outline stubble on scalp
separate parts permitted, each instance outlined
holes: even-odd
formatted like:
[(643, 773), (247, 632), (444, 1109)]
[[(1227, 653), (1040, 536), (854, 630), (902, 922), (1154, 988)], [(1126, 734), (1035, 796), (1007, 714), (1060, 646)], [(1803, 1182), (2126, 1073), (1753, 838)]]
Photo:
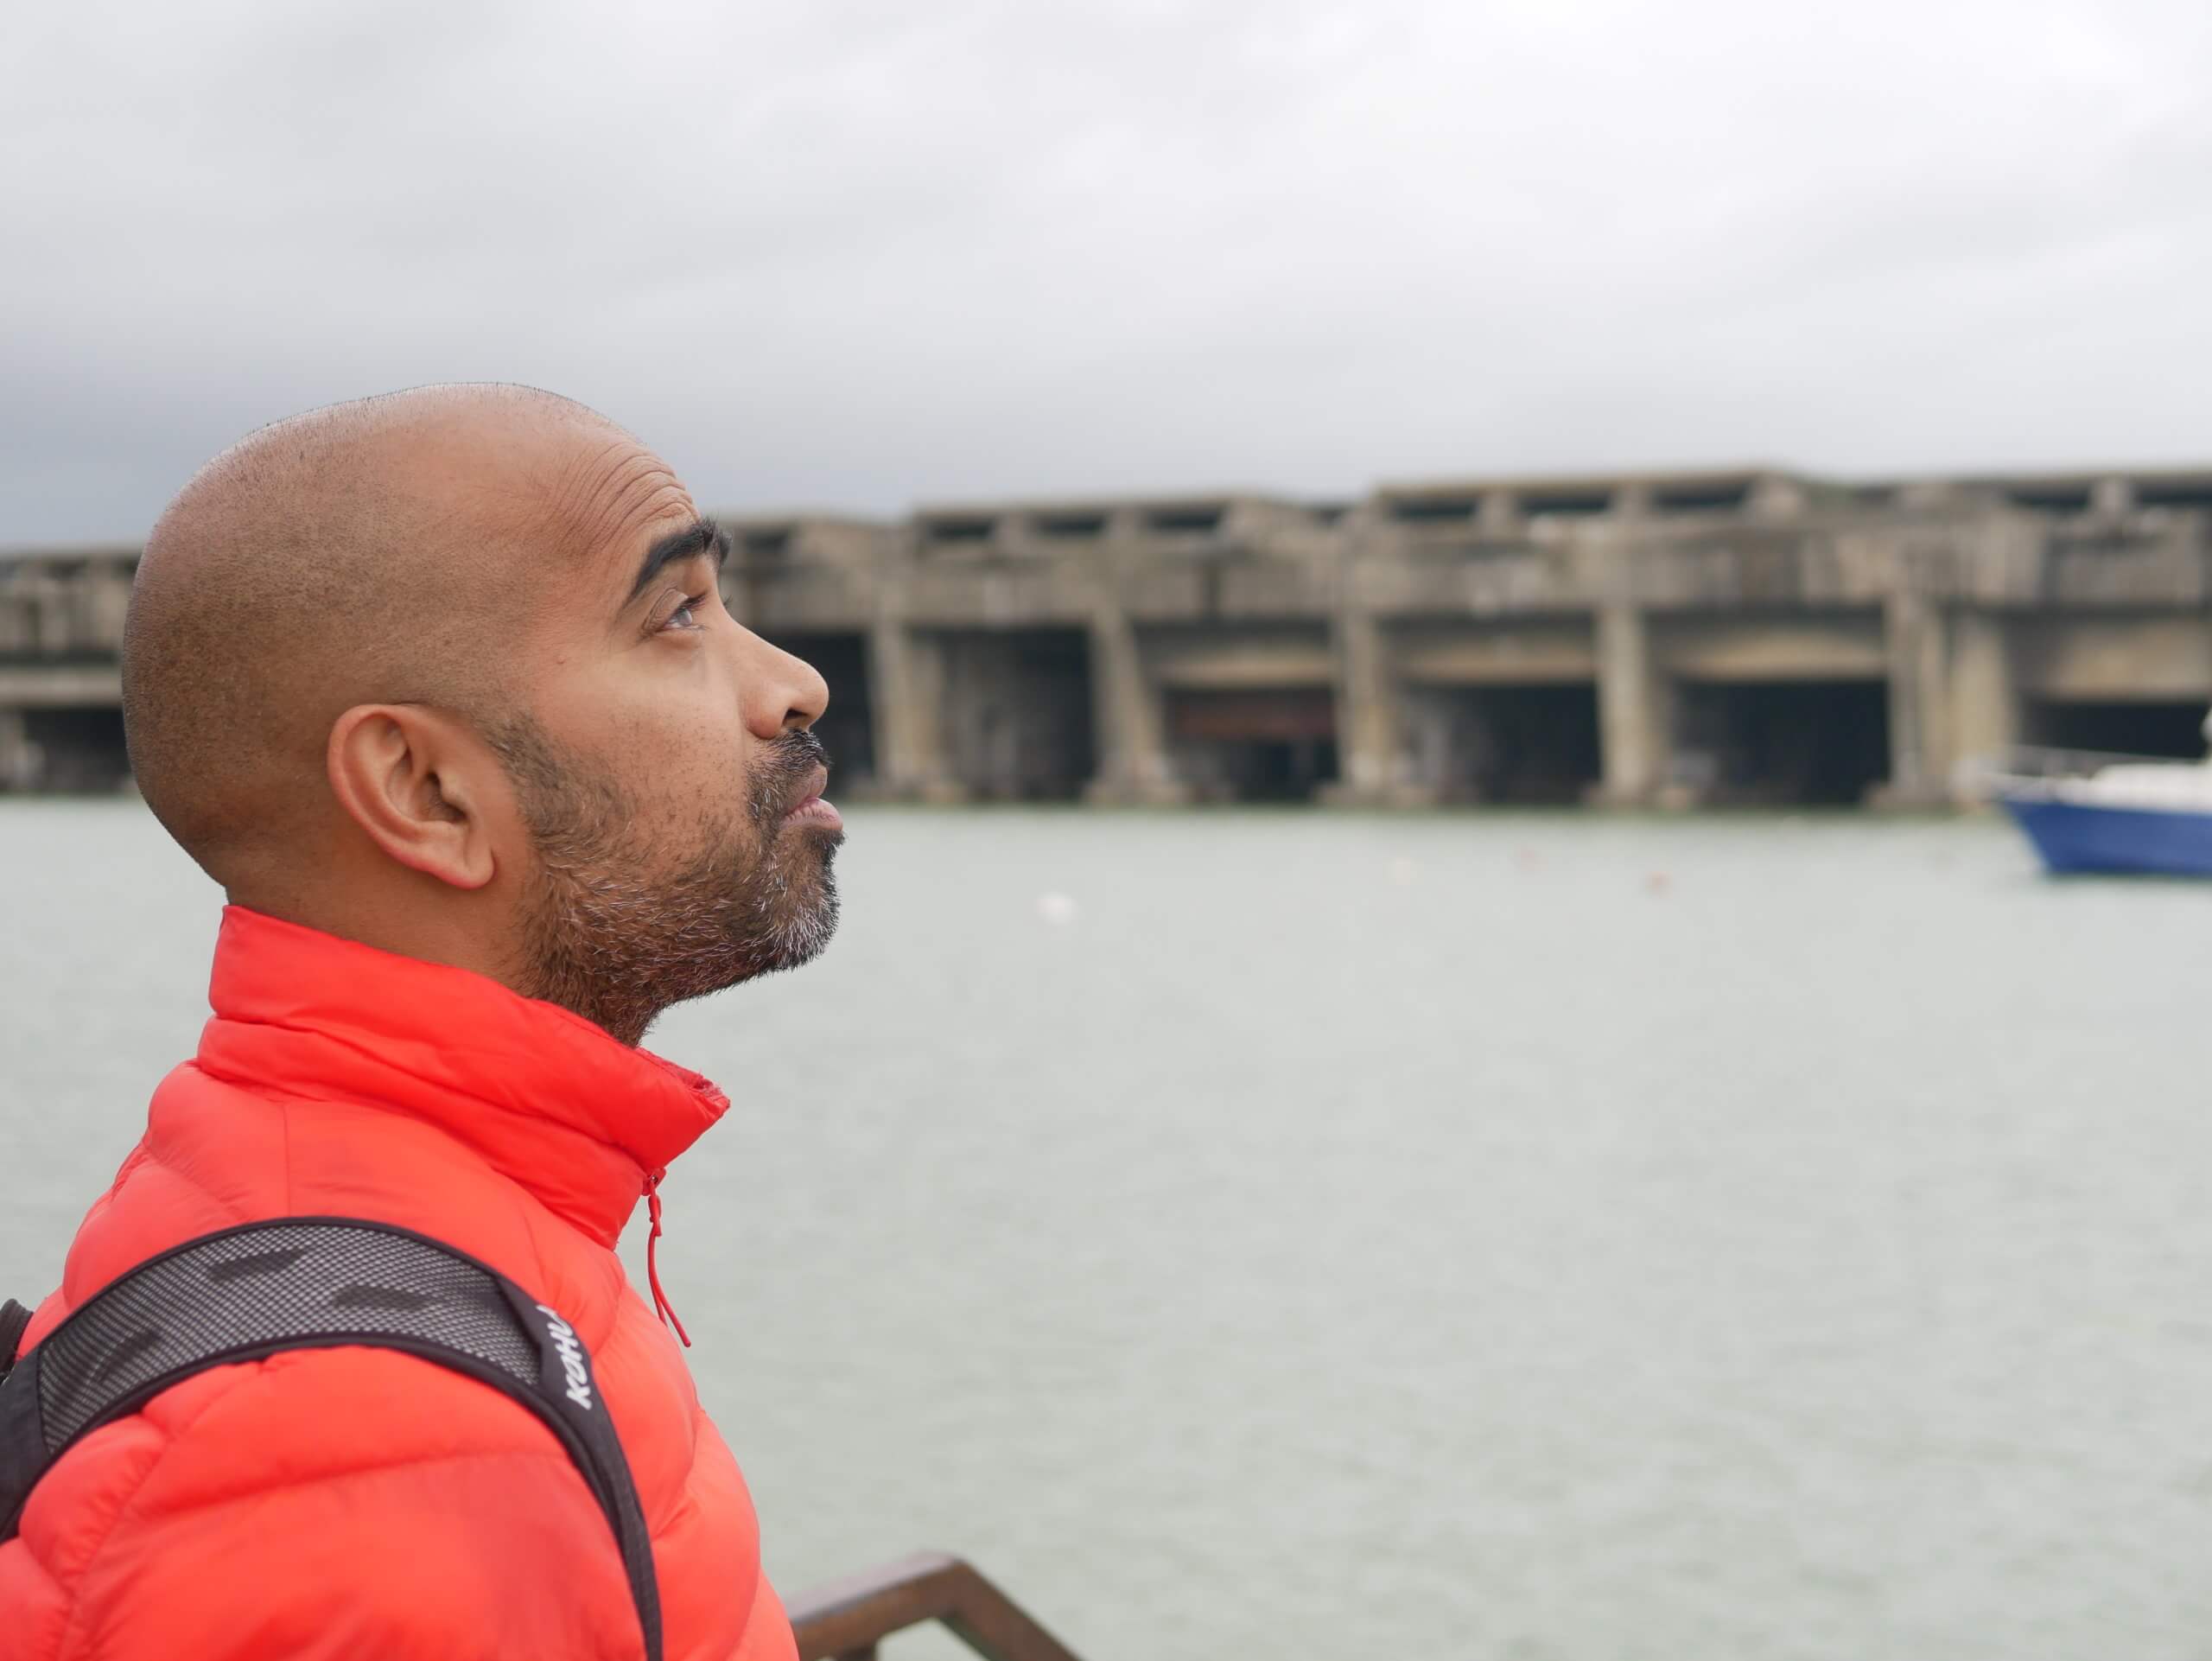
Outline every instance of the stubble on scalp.
[(742, 819), (697, 824), (677, 846), (657, 845), (645, 829), (630, 793), (610, 770), (557, 744), (526, 715), (491, 726), (486, 735), (512, 779), (536, 856), (524, 897), (515, 984), (526, 994), (575, 1011), (632, 1046), (665, 1008), (812, 960), (827, 946), (839, 916), (832, 862), (838, 839), (785, 830), (781, 820), (796, 782), (823, 760), (823, 748), (810, 732), (789, 732), (772, 742), (753, 772)]

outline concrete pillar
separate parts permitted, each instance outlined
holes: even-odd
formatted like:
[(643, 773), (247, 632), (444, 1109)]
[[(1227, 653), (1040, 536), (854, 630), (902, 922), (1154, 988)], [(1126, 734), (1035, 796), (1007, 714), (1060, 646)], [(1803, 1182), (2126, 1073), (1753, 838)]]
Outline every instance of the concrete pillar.
[(32, 655), (58, 658), (69, 656), (71, 646), (68, 626), (69, 590), (61, 580), (47, 575), (16, 584), (17, 600), (25, 608), (28, 621), (28, 646)]
[(1340, 609), (1335, 620), (1337, 671), (1336, 698), (1340, 779), (1323, 792), (1324, 800), (1344, 805), (1416, 805), (1435, 800), (1435, 792), (1416, 781), (1401, 690), (1392, 669), (1382, 623), (1372, 613), (1354, 605)]
[(1653, 663), (1647, 617), (1642, 609), (1626, 600), (1611, 600), (1601, 605), (1595, 620), (1602, 775), (1597, 800), (1608, 806), (1638, 806), (1655, 803), (1666, 780), (1672, 756), (1673, 700), (1671, 688)]
[(884, 795), (900, 799), (957, 800), (962, 793), (947, 768), (942, 726), (944, 697), (943, 648), (935, 639), (911, 629), (899, 619), (887, 616), (878, 618), (868, 634), (869, 670), (879, 789)]
[(120, 653), (132, 584), (132, 570), (108, 567), (91, 574), (86, 608), (91, 647), (103, 653)]
[(1167, 805), (1188, 799), (1190, 792), (1174, 776), (1166, 744), (1164, 699), (1142, 664), (1133, 626), (1117, 606), (1103, 605), (1092, 614), (1090, 633), (1090, 668), (1098, 771), (1085, 790), (1086, 799), (1102, 803)]
[(1755, 480), (1749, 491), (1745, 506), (1746, 517), (1756, 522), (1768, 524), (1786, 522), (1802, 516), (1807, 506), (1806, 491), (1799, 482), (1782, 475), (1764, 474)]
[(0, 792), (29, 790), (35, 786), (42, 772), (41, 748), (29, 737), (24, 710), (15, 708), (0, 708)]
[(1889, 779), (1875, 795), (1879, 805), (1901, 807), (1928, 806), (1948, 799), (1954, 760), (1949, 728), (1948, 664), (1941, 608), (1929, 595), (1907, 587), (1892, 592), (1886, 601), (1885, 620), (1891, 770)]
[(2002, 615), (1962, 609), (1955, 615), (1951, 633), (1948, 713), (1950, 753), (1957, 762), (1993, 760), (2022, 740), (2022, 709)]

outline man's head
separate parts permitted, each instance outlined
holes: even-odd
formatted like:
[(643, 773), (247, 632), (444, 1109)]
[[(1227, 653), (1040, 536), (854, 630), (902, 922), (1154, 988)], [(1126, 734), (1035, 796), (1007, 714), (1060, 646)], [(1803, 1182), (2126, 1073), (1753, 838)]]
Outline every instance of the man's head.
[(812, 958), (834, 928), (836, 813), (819, 800), (824, 759), (809, 729), (828, 700), (819, 675), (739, 626), (722, 608), (716, 577), (724, 544), (668, 468), (627, 434), (583, 406), (528, 388), (466, 385), (421, 389), (314, 411), (258, 431), (202, 469), (166, 511), (149, 540), (134, 589), (123, 656), (125, 727), (141, 792), (162, 823), (238, 903), (406, 954), (475, 969), (575, 1010), (632, 1043), (666, 1005)]

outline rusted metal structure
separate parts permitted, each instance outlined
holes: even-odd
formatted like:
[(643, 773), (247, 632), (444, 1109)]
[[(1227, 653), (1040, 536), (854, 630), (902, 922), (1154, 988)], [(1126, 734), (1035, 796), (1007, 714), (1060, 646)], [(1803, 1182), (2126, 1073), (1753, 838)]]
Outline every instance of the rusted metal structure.
[(789, 1607), (801, 1661), (877, 1661), (880, 1644), (897, 1632), (933, 1623), (942, 1625), (986, 1661), (1077, 1661), (1077, 1658), (988, 1580), (957, 1556), (926, 1551), (804, 1593)]

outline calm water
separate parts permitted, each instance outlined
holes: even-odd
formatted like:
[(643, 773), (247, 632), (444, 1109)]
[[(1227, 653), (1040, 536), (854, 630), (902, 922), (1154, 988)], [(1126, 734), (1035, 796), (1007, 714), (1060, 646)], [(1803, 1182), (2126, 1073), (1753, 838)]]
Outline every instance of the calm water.
[[(792, 1588), (928, 1543), (966, 1551), (1095, 1661), (1282, 1657), (2202, 1658), (2212, 1646), (2212, 1104), (2206, 1091), (2212, 888), (2041, 882), (2003, 829), (1986, 823), (879, 812), (856, 815), (844, 864), (848, 924), (818, 966), (674, 1014), (653, 1041), (727, 1085), (737, 1109), (670, 1179), (664, 1277), (695, 1335), (701, 1388), (753, 1480), (775, 1578)], [(135, 805), (18, 804), (0, 811), (3, 894), (0, 1263), (13, 1290), (44, 1290), (72, 1225), (130, 1143), (149, 1088), (197, 1031), (216, 899)]]

